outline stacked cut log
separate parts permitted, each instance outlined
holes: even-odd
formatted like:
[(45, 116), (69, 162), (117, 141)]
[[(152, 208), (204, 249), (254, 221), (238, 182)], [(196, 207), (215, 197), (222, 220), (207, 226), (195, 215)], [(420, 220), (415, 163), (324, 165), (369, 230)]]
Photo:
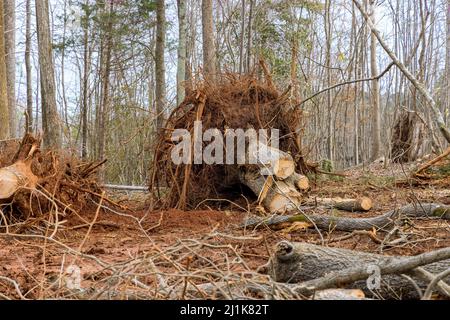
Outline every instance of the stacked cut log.
[(251, 189), (258, 198), (258, 201), (271, 213), (282, 213), (294, 210), (301, 204), (302, 196), (302, 192), (306, 191), (309, 187), (309, 182), (308, 178), (295, 172), (295, 163), (291, 155), (281, 150), (266, 145), (262, 143), (257, 143), (250, 141), (247, 149), (248, 153), (254, 152), (258, 154), (247, 155), (247, 158), (253, 157), (257, 159), (257, 166), (247, 165), (242, 166), (239, 175), (240, 181)]

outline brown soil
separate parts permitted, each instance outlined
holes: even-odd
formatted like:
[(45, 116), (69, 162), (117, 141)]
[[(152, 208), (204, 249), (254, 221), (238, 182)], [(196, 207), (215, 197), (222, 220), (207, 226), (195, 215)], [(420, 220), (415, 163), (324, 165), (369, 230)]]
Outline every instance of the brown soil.
[[(266, 262), (274, 245), (281, 240), (319, 242), (320, 237), (314, 228), (294, 230), (243, 230), (238, 227), (248, 213), (231, 210), (217, 211), (207, 209), (192, 211), (173, 210), (149, 212), (142, 208), (142, 204), (134, 201), (126, 205), (140, 208), (122, 212), (101, 209), (90, 231), (87, 223), (71, 213), (54, 237), (59, 244), (39, 237), (52, 235), (54, 225), (31, 226), (20, 236), (0, 235), (0, 276), (16, 280), (22, 293), (28, 298), (73, 298), (61, 282), (60, 275), (65, 273), (69, 265), (73, 264), (81, 268), (83, 294), (112, 288), (123, 296), (117, 295), (111, 298), (131, 298), (124, 293), (136, 288), (131, 279), (114, 282), (111, 270), (99, 265), (92, 257), (99, 259), (106, 265), (122, 268), (125, 264), (129, 270), (142, 273), (144, 257), (151, 257), (161, 273), (166, 274), (168, 284), (176, 284), (182, 272), (209, 272), (204, 276), (211, 281), (219, 281), (218, 272), (247, 275)], [(373, 199), (376, 208), (368, 213), (351, 213), (339, 212), (338, 214), (358, 217), (376, 215), (417, 199), (450, 204), (450, 192), (447, 185), (430, 188), (396, 188), (389, 179), (373, 178), (369, 171), (359, 170), (343, 181), (324, 180), (315, 182), (311, 195), (350, 197), (365, 194)], [(390, 255), (412, 255), (439, 248), (450, 246), (450, 226), (448, 221), (411, 220), (408, 226), (404, 227), (403, 232), (410, 234), (408, 242), (397, 246), (384, 248), (383, 253)], [(344, 241), (332, 242), (332, 246), (379, 253), (381, 247), (367, 236), (355, 236)], [(0, 294), (12, 298), (20, 298), (11, 283), (0, 280)], [(156, 284), (154, 274), (140, 276), (139, 281), (152, 288)], [(78, 214), (90, 224), (95, 220), (96, 208)], [(343, 232), (321, 232), (326, 241), (347, 234)], [(78, 257), (69, 251), (64, 245), (90, 256)], [(162, 298), (148, 290), (145, 298)], [(193, 278), (192, 282), (201, 283), (206, 279)], [(315, 213), (329, 214), (329, 211), (314, 210)], [(377, 237), (382, 240), (386, 234), (378, 233)]]

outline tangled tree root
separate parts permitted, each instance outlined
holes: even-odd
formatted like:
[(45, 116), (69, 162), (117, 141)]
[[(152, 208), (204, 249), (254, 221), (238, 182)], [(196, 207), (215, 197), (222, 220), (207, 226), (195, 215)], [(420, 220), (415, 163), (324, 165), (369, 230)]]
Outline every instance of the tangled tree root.
[(243, 181), (243, 177), (249, 177), (246, 173), (256, 171), (251, 165), (187, 164), (175, 165), (171, 159), (171, 153), (176, 144), (172, 140), (172, 134), (175, 129), (185, 129), (193, 135), (195, 121), (202, 121), (202, 131), (213, 128), (217, 129), (225, 136), (228, 129), (265, 129), (269, 131), (273, 128), (280, 130), (280, 145), (276, 153), (280, 158), (272, 162), (280, 175), (275, 174), (276, 178), (284, 183), (288, 183), (293, 190), (297, 189), (291, 179), (287, 179), (290, 183), (282, 181), (294, 174), (299, 175), (294, 170), (300, 173), (306, 173), (313, 171), (313, 167), (307, 164), (301, 154), (301, 142), (298, 124), (301, 120), (301, 111), (291, 107), (289, 89), (282, 93), (278, 92), (266, 73), (266, 81), (261, 81), (252, 75), (245, 75), (225, 74), (218, 77), (215, 83), (200, 83), (173, 112), (168, 119), (166, 127), (161, 133), (158, 141), (153, 165), (151, 170), (149, 186), (154, 198), (158, 204), (164, 207), (173, 207), (183, 209), (187, 207), (194, 207), (206, 199), (224, 199), (233, 200), (233, 196), (240, 196), (242, 192), (241, 186), (245, 184), (253, 191), (254, 196), (260, 196), (262, 190), (254, 190), (250, 185), (255, 185), (250, 181)]
[(26, 134), (13, 156), (4, 162), (12, 164), (0, 168), (0, 226), (4, 227), (31, 219), (47, 219), (53, 215), (57, 220), (59, 216), (64, 216), (70, 213), (77, 213), (94, 201), (98, 202), (103, 192), (96, 179), (96, 171), (104, 162), (96, 162), (84, 163), (62, 152), (52, 150), (41, 152), (40, 147), (41, 139), (30, 134)]

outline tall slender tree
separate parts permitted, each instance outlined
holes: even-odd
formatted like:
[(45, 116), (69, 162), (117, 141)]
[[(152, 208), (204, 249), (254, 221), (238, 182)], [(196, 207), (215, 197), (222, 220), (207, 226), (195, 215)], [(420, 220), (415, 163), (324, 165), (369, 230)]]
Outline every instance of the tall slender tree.
[(203, 47), (203, 65), (205, 77), (210, 80), (214, 80), (216, 73), (216, 65), (217, 63), (214, 36), (213, 11), (213, 7), (212, 0), (202, 0), (202, 25)]
[(446, 22), (447, 26), (446, 31), (446, 82), (446, 105), (446, 110), (445, 114), (447, 115), (450, 110), (450, 0), (447, 0), (447, 7)]
[(179, 35), (178, 42), (178, 49), (177, 72), (177, 103), (178, 105), (184, 100), (185, 96), (185, 88), (186, 64), (187, 50), (186, 43), (187, 29), (186, 16), (186, 0), (177, 0), (178, 8)]
[(12, 138), (17, 134), (16, 122), (16, 110), (15, 87), (15, 80), (16, 64), (15, 53), (16, 49), (15, 40), (15, 0), (3, 0), (4, 8), (4, 12), (5, 16), (4, 20), (6, 64), (7, 72), (7, 82), (8, 100), (9, 116), (9, 120), (10, 132)]
[(157, 7), (156, 8), (157, 21), (156, 32), (155, 64), (155, 78), (156, 84), (155, 88), (156, 102), (156, 126), (158, 130), (162, 128), (164, 124), (164, 112), (166, 105), (165, 71), (165, 45), (166, 31), (165, 4), (165, 0), (157, 0), (156, 3)]
[(26, 20), (25, 43), (25, 58), (26, 80), (26, 97), (27, 107), (26, 105), (28, 123), (26, 128), (27, 132), (32, 132), (33, 126), (33, 109), (32, 80), (31, 57), (31, 0), (26, 0)]
[(44, 133), (43, 138), (45, 147), (61, 148), (62, 144), (61, 123), (57, 108), (56, 99), (54, 64), (52, 54), (52, 43), (50, 31), (49, 16), (49, 5), (48, 0), (40, 0), (35, 2), (39, 57), (40, 76), (41, 86), (41, 100), (42, 122)]
[(4, 6), (0, 5), (0, 139), (7, 139), (10, 133), (9, 126), (9, 111), (8, 107), (7, 84), (7, 73), (5, 59), (4, 29), (4, 16), (3, 7)]
[[(373, 161), (380, 157), (381, 151), (381, 137), (380, 114), (380, 90), (379, 79), (374, 79), (372, 82), (372, 130), (371, 138), (372, 140), (372, 149), (371, 160)], [(370, 39), (370, 59), (371, 71), (372, 77), (376, 77), (379, 73), (378, 69), (377, 60), (377, 40), (375, 35), (371, 32)], [(371, 16), (372, 21), (376, 24), (376, 11), (375, 0), (369, 0), (369, 9)]]
[(88, 96), (89, 74), (89, 67), (90, 63), (89, 56), (89, 25), (88, 4), (88, 0), (86, 0), (84, 5), (85, 7), (85, 15), (82, 21), (83, 25), (83, 50), (84, 48), (83, 57), (83, 71), (82, 94), (81, 117), (81, 140), (82, 158), (85, 159), (88, 157), (87, 141), (88, 129)]

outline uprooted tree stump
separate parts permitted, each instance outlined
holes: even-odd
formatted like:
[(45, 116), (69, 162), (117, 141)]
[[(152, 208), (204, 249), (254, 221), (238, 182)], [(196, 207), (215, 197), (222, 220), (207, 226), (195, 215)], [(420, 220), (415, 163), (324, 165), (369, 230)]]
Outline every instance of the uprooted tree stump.
[[(269, 212), (282, 212), (297, 205), (304, 191), (309, 188), (309, 181), (305, 174), (314, 170), (313, 166), (308, 165), (301, 155), (301, 138), (298, 133), (298, 124), (301, 120), (301, 109), (291, 107), (289, 89), (282, 93), (278, 92), (267, 74), (264, 82), (251, 75), (226, 74), (217, 77), (216, 83), (203, 82), (199, 84), (172, 113), (169, 117), (167, 123), (158, 140), (153, 165), (151, 170), (149, 186), (157, 205), (182, 209), (191, 208), (208, 199), (221, 199), (234, 200), (249, 188)], [(280, 129), (280, 141), (278, 150), (269, 145), (259, 144), (259, 148), (263, 148), (267, 151), (257, 164), (244, 163), (238, 164), (183, 164), (175, 165), (171, 160), (171, 153), (175, 146), (171, 134), (177, 129), (184, 129), (193, 134), (195, 121), (202, 121), (202, 130), (218, 129), (225, 137), (228, 129), (268, 129)], [(254, 141), (250, 140), (245, 142), (248, 149)], [(263, 173), (265, 169), (273, 174)]]
[[(448, 269), (450, 265), (450, 248), (445, 248), (411, 257), (399, 256), (388, 256), (338, 248), (327, 247), (305, 243), (291, 243), (283, 241), (276, 246), (275, 251), (269, 262), (258, 270), (262, 273), (268, 273), (276, 282), (293, 283), (299, 283), (299, 285), (292, 288), (296, 293), (307, 295), (313, 294), (317, 290), (340, 287), (344, 286), (363, 290), (366, 295), (370, 297), (382, 298), (407, 299), (419, 298), (418, 287), (423, 291), (428, 287), (430, 280), (425, 274), (436, 275)], [(449, 276), (438, 284), (447, 294)], [(408, 277), (401, 276), (406, 273)], [(378, 275), (382, 278), (375, 279)]]
[(98, 201), (102, 196), (102, 189), (98, 186), (95, 174), (97, 169), (105, 162), (98, 162), (84, 163), (71, 156), (55, 150), (48, 150), (43, 153), (40, 149), (41, 139), (30, 134), (26, 134), (19, 145), (10, 155), (8, 159), (3, 159), (0, 169), (0, 227), (6, 227), (10, 224), (30, 218), (42, 218), (50, 214), (55, 214), (63, 216), (68, 213), (78, 211), (89, 205), (89, 200)]

